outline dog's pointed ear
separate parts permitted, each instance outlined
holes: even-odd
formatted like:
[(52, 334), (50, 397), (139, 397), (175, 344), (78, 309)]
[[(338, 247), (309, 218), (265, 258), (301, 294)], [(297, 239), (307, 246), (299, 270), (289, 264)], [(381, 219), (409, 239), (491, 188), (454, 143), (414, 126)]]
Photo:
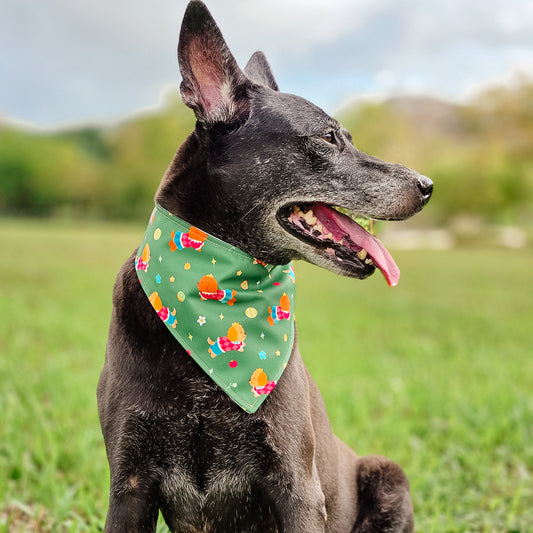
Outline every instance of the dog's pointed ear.
[(180, 87), (181, 96), (185, 104), (194, 110), (197, 119), (207, 125), (222, 122), (233, 122), (247, 117), (249, 112), (249, 99), (247, 93), (251, 83), (238, 66), (213, 18), (204, 3), (199, 0), (191, 0), (186, 10), (182, 24), (178, 47), (178, 61), (183, 80)]
[(244, 72), (248, 78), (252, 80), (254, 83), (268, 87), (276, 91), (280, 91), (267, 59), (263, 52), (257, 51), (251, 57), (244, 69)]

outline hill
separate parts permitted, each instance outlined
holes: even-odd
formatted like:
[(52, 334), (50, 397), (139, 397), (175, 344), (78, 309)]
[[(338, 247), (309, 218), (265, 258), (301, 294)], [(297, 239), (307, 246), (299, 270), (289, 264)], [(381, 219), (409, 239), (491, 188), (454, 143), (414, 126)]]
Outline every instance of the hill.
[[(467, 103), (459, 105), (429, 97), (393, 98), (383, 102), (359, 102), (338, 112), (337, 117), (351, 131), (358, 148), (384, 159), (400, 162), (430, 176), (435, 183), (435, 194), (419, 222), (443, 225), (453, 216), (474, 215), (488, 221), (533, 226), (533, 80), (523, 79), (513, 87), (494, 87), (486, 90)], [(82, 127), (52, 132), (35, 132), (6, 123), (0, 124), (0, 212), (4, 214), (50, 215), (72, 213), (109, 218), (129, 218), (143, 216), (156, 188), (176, 149), (194, 126), (194, 115), (174, 96), (159, 111), (137, 116), (111, 127)]]

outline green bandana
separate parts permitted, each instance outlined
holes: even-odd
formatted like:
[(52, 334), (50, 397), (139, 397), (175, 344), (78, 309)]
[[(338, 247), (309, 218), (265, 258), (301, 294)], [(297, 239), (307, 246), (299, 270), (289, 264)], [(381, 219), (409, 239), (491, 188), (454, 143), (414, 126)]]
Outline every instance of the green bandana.
[(176, 339), (201, 367), (226, 394), (246, 411), (255, 412), (273, 389), (287, 365), (292, 349), (294, 337), (293, 313), (295, 288), (293, 265), (275, 266), (262, 263), (236, 248), (186, 223), (156, 204), (135, 261), (135, 267), (144, 291), (158, 315)]

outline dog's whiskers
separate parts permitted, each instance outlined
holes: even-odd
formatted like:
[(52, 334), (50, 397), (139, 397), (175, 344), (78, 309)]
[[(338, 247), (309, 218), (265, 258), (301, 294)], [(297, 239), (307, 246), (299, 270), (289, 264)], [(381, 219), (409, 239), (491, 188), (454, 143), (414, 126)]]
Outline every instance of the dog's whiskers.
[(258, 207), (259, 207), (260, 203), (259, 202), (254, 205), (244, 214), (239, 218), (237, 222), (240, 222), (245, 218), (253, 211)]

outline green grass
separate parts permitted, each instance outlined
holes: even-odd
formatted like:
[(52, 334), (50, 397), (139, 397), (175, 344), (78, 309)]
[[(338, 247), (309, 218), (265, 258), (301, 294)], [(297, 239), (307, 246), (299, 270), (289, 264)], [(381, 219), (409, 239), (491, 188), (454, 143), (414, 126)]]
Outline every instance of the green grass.
[[(296, 311), (301, 351), (325, 398), (334, 430), (360, 454), (383, 453), (401, 464), (410, 478), (418, 532), (533, 532), (533, 290), (533, 251), (479, 249), (447, 252), (395, 252), (403, 276), (398, 288), (389, 289), (379, 274), (364, 282), (339, 277), (305, 264), (296, 265), (298, 282)], [(107, 505), (108, 469), (96, 411), (95, 389), (103, 358), (111, 305), (111, 290), (117, 270), (142, 237), (143, 227), (0, 220), (0, 480), (0, 532), (97, 531), (103, 527)]]

